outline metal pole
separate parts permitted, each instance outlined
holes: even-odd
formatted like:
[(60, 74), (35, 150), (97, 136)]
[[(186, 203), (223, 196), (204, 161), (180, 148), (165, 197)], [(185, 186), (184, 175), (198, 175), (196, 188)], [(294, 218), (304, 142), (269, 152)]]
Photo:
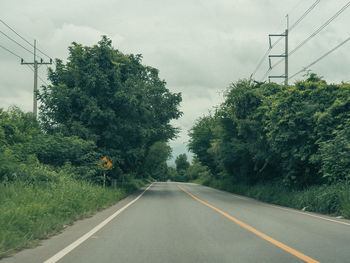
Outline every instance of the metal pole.
[(289, 17), (288, 15), (286, 16), (287, 20), (287, 27), (285, 33), (285, 84), (287, 87), (288, 83), (288, 41), (289, 25)]
[(34, 40), (34, 82), (33, 99), (33, 113), (36, 119), (37, 117), (37, 101), (36, 96), (37, 88), (38, 70), (38, 66), (36, 58), (36, 40)]
[(50, 59), (50, 62), (44, 62), (41, 58), (41, 60), (39, 63), (36, 59), (36, 40), (34, 40), (34, 61), (32, 62), (25, 62), (23, 58), (21, 60), (21, 64), (24, 65), (33, 65), (34, 67), (34, 79), (33, 98), (33, 114), (37, 119), (37, 102), (36, 95), (38, 88), (37, 89), (38, 81), (38, 65), (42, 65), (46, 64), (47, 65), (52, 64), (52, 59)]
[(104, 176), (103, 187), (105, 187), (106, 183), (106, 174), (104, 170)]

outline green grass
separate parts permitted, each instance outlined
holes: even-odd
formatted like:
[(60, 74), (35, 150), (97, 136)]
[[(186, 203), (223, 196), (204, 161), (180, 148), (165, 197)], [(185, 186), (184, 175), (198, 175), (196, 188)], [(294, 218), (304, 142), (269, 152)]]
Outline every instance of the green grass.
[(0, 258), (8, 255), (20, 249), (37, 245), (41, 239), (44, 239), (60, 231), (67, 225), (71, 224), (76, 220), (92, 215), (96, 211), (109, 206), (113, 204), (144, 184), (143, 180), (135, 180), (128, 182), (127, 187), (123, 189), (103, 188), (97, 185), (82, 181), (77, 181), (67, 176), (62, 176), (55, 182), (31, 184), (27, 184), (18, 182), (10, 183), (6, 185), (0, 183)]
[(222, 180), (221, 181), (205, 178), (203, 178), (196, 181), (198, 183), (222, 190), (246, 196), (269, 203), (300, 209), (305, 208), (306, 211), (309, 211), (333, 215), (341, 215), (346, 218), (350, 218), (350, 185), (346, 183), (341, 183), (329, 185), (312, 186), (304, 190), (290, 190), (280, 185), (268, 184), (260, 184), (252, 186), (244, 185), (235, 185), (228, 181)]

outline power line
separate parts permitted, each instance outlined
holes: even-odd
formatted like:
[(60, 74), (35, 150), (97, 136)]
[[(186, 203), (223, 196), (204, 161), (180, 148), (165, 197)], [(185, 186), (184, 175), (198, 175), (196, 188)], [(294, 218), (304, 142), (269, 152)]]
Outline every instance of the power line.
[(22, 45), (12, 38), (7, 35), (7, 34), (0, 30), (1, 35), (2, 34), (9, 39), (14, 42), (21, 47), (30, 53), (34, 55), (34, 53)]
[(255, 69), (251, 75), (251, 78), (253, 78), (253, 77), (256, 73), (264, 61), (266, 57), (269, 53), (271, 50), (270, 46), (259, 61)]
[(53, 57), (51, 57), (39, 49), (37, 47), (37, 51), (38, 51), (42, 54), (48, 58), (52, 60), (52, 61), (56, 66), (56, 62), (51, 58)]
[(294, 53), (304, 45), (311, 39), (314, 37), (327, 26), (336, 18), (350, 6), (350, 0), (346, 5), (341, 8), (338, 12), (329, 19), (315, 31), (307, 38), (304, 40), (292, 50), (290, 51), (289, 55), (291, 55)]
[(259, 61), (259, 62), (251, 76), (253, 77), (256, 74), (257, 70), (258, 70), (265, 59), (266, 57), (273, 48), (279, 43), (282, 38), (283, 40), (283, 37), (278, 38), (271, 46), (270, 46), (262, 57)]
[(316, 0), (304, 13), (289, 29), (289, 32), (293, 30), (309, 13), (319, 4), (321, 0)]
[[(299, 18), (290, 28), (289, 30), (289, 34), (308, 14), (320, 3), (321, 0), (316, 0)], [(279, 43), (282, 38), (283, 40), (283, 36), (279, 38), (269, 47), (269, 48), (259, 62), (257, 66), (252, 74), (252, 76), (254, 76), (258, 69), (259, 69), (265, 58), (274, 47)], [(282, 58), (278, 63), (269, 68), (265, 73), (262, 78), (261, 81), (263, 81), (272, 69), (284, 60)], [(303, 1), (299, 1), (292, 10), (293, 10)]]
[(310, 68), (310, 67), (314, 65), (327, 56), (342, 46), (350, 40), (350, 37), (349, 37), (335, 47), (330, 50), (320, 57), (308, 65), (309, 66), (303, 67), (303, 69), (292, 75), (290, 78), (292, 78), (301, 73), (305, 71)]
[[(34, 48), (34, 45), (31, 43), (26, 39), (18, 33), (15, 30), (2, 20), (0, 18), (0, 22), (3, 24), (19, 37), (28, 44), (32, 47)], [(38, 51), (45, 56), (51, 59), (51, 57), (46, 54), (39, 49), (37, 47), (37, 51)]]
[(27, 43), (32, 46), (32, 44), (27, 40), (19, 34), (12, 28), (2, 20), (0, 18), (0, 22), (3, 24), (13, 32), (19, 37)]
[[(34, 61), (32, 62), (24, 62), (22, 58), (21, 63), (21, 65), (33, 65), (34, 67), (34, 80), (33, 99), (33, 113), (36, 118), (37, 116), (37, 99), (35, 93), (36, 95), (37, 89), (38, 69), (38, 65), (52, 64), (52, 59), (50, 59), (50, 62), (44, 62), (41, 58), (41, 60), (39, 63), (36, 59), (36, 40), (34, 40)], [(43, 81), (42, 78), (41, 80)]]
[[(322, 30), (327, 26), (336, 18), (350, 6), (350, 0), (348, 3), (339, 10), (338, 9), (337, 13), (330, 18), (307, 38), (303, 41), (296, 47), (288, 53), (288, 56), (290, 56), (294, 53), (304, 45), (311, 39), (314, 37)], [(280, 64), (284, 61), (284, 59), (280, 59), (274, 64), (269, 68), (262, 78), (261, 81), (263, 81), (271, 70)], [(319, 2), (320, 1), (316, 1), (301, 17), (305, 18), (308, 13), (313, 9), (314, 9)], [(299, 18), (293, 25), (294, 27), (298, 24), (299, 24), (301, 20)]]
[(13, 55), (21, 59), (21, 57), (15, 53), (5, 47), (1, 45), (0, 46), (0, 47), (7, 51)]

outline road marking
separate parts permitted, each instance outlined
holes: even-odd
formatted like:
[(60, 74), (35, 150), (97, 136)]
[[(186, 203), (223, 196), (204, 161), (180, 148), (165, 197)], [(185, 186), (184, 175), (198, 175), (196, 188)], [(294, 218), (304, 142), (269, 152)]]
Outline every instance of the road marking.
[(280, 207), (275, 205), (267, 204), (267, 205), (275, 208), (278, 209), (282, 210), (296, 213), (309, 216), (328, 221), (336, 223), (345, 225), (350, 226), (350, 223), (340, 221), (324, 217), (308, 213), (309, 212), (304, 212), (296, 210), (292, 208), (288, 208)]
[(113, 219), (121, 213), (131, 205), (141, 198), (144, 193), (153, 185), (153, 183), (147, 187), (142, 193), (133, 200), (118, 210), (113, 214), (106, 219), (84, 235), (63, 249), (47, 260), (43, 263), (55, 263), (81, 244), (111, 221)]
[(289, 207), (284, 207), (276, 205), (270, 204), (266, 202), (256, 199), (239, 195), (229, 192), (213, 188), (206, 186), (200, 185), (202, 186), (221, 193), (226, 193), (231, 195), (235, 197), (236, 198), (247, 201), (254, 201), (263, 204), (263, 205), (272, 207), (278, 209), (291, 212), (294, 213), (296, 213), (308, 216), (313, 217), (324, 220), (336, 223), (345, 225), (350, 226), (350, 223), (345, 222), (337, 220), (324, 217), (319, 215), (315, 215), (306, 211), (307, 212), (300, 211), (295, 208)]
[(291, 254), (308, 263), (320, 263), (319, 261), (315, 260), (300, 252), (280, 242), (261, 232), (254, 228), (239, 220), (223, 211), (204, 201), (195, 196), (189, 192), (179, 185), (177, 185), (177, 187), (196, 200), (201, 203), (216, 211), (245, 229), (260, 237)]

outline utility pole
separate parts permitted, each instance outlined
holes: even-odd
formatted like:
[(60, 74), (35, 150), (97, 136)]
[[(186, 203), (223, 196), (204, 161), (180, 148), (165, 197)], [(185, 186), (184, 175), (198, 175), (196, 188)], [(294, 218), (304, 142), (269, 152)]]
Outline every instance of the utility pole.
[(285, 51), (283, 55), (269, 55), (269, 68), (271, 71), (272, 67), (271, 62), (271, 58), (277, 57), (281, 57), (285, 58), (285, 71), (284, 75), (274, 76), (269, 76), (268, 78), (270, 83), (270, 79), (273, 78), (283, 78), (285, 79), (284, 84), (287, 85), (288, 85), (288, 43), (289, 25), (289, 17), (288, 15), (286, 16), (287, 20), (287, 27), (284, 34), (269, 34), (269, 41), (270, 49), (272, 48), (271, 37), (284, 37), (285, 39)]
[(42, 58), (39, 63), (36, 59), (36, 40), (34, 40), (34, 61), (32, 62), (25, 62), (22, 58), (21, 60), (21, 64), (24, 65), (33, 65), (34, 67), (34, 79), (33, 98), (33, 113), (36, 119), (37, 117), (37, 102), (36, 95), (38, 88), (37, 90), (37, 86), (38, 80), (37, 82), (38, 76), (38, 65), (51, 64), (52, 64), (52, 59), (50, 59), (50, 62), (44, 62)]
[(288, 76), (289, 78), (288, 71), (288, 42), (289, 26), (289, 17), (288, 13), (286, 17), (287, 21), (287, 27), (285, 31), (285, 84), (287, 87), (288, 83)]

